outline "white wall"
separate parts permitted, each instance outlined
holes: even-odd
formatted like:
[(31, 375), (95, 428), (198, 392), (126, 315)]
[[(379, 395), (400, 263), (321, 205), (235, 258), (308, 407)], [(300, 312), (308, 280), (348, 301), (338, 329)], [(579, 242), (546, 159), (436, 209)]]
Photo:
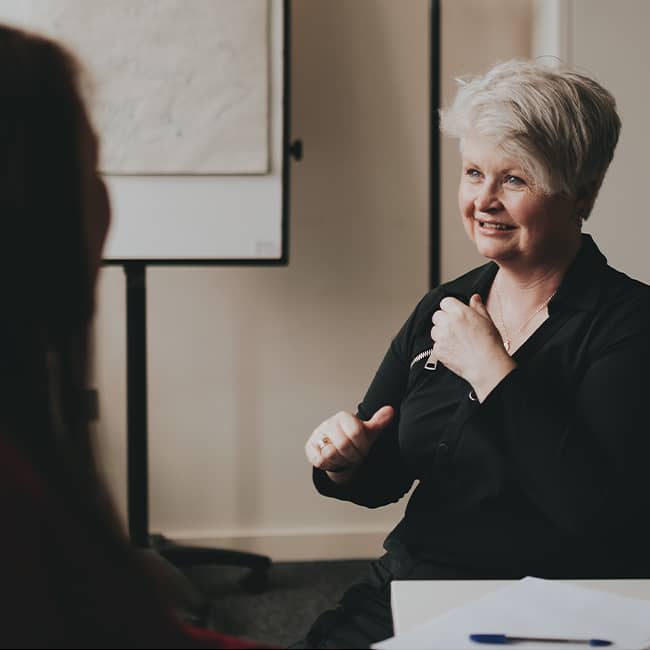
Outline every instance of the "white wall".
[(599, 80), (615, 96), (622, 123), (621, 134), (616, 154), (604, 182), (593, 212), (584, 229), (592, 234), (612, 265), (645, 282), (650, 282), (650, 264), (648, 260), (648, 242), (650, 238), (650, 221), (646, 196), (648, 189), (648, 153), (650, 149), (650, 130), (648, 126), (648, 104), (650, 100), (650, 84), (648, 80), (648, 63), (650, 59), (650, 42), (648, 38), (648, 25), (650, 21), (650, 3), (644, 0), (572, 0), (570, 32), (570, 60), (575, 66)]
[(631, 276), (650, 283), (650, 265), (647, 258), (647, 243), (650, 239), (650, 228), (645, 199), (647, 153), (650, 148), (650, 133), (647, 123), (647, 106), (650, 99), (650, 85), (647, 80), (647, 69), (650, 58), (650, 45), (647, 35), (647, 26), (650, 19), (650, 3), (644, 0), (537, 0), (536, 54), (555, 54), (565, 62), (599, 81), (614, 95), (622, 122), (621, 134), (614, 159), (605, 179), (591, 216), (584, 226), (584, 231), (591, 233), (611, 264)]
[[(260, 549), (276, 558), (374, 556), (380, 552), (380, 541), (400, 517), (404, 505), (373, 511), (322, 498), (314, 491), (302, 445), (319, 421), (340, 409), (355, 409), (390, 340), (428, 285), (428, 2), (380, 0), (293, 1), (292, 6), (292, 133), (305, 142), (305, 159), (292, 169), (290, 264), (285, 268), (167, 268), (148, 271), (151, 530), (179, 538), (207, 539), (218, 544)], [(102, 273), (96, 337), (96, 373), (101, 409), (98, 436), (105, 469), (124, 513), (125, 505), (125, 345), (124, 276), (120, 268), (107, 268)]]

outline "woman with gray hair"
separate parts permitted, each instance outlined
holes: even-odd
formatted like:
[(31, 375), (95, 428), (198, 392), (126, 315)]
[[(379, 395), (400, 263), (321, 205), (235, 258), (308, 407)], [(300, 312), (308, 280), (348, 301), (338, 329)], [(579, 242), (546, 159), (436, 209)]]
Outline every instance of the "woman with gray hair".
[(462, 165), (458, 199), (464, 230), (488, 263), (426, 294), (396, 336), (355, 415), (341, 411), (318, 426), (304, 446), (320, 494), (375, 508), (400, 499), (418, 481), (402, 520), (385, 541), (386, 554), (372, 565), (367, 578), (347, 591), (337, 609), (319, 616), (302, 645), (309, 647), (365, 647), (392, 634), (389, 595), (391, 579), (518, 578), (529, 575), (551, 578), (649, 577), (650, 571), (649, 491), (644, 480), (650, 449), (644, 406), (650, 390), (650, 288), (610, 267), (590, 236), (581, 233), (582, 222), (588, 217), (617, 144), (620, 125), (613, 96), (593, 80), (568, 69), (547, 67), (537, 62), (511, 61), (494, 66), (487, 74), (461, 83), (453, 104), (441, 113), (441, 129), (460, 141)]

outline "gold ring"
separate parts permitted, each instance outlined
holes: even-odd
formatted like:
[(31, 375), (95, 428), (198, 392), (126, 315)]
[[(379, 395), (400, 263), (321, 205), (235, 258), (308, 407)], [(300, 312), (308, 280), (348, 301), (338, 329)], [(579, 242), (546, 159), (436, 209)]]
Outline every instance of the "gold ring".
[(321, 452), (326, 446), (327, 446), (332, 444), (331, 440), (327, 436), (323, 436), (318, 442), (318, 447)]

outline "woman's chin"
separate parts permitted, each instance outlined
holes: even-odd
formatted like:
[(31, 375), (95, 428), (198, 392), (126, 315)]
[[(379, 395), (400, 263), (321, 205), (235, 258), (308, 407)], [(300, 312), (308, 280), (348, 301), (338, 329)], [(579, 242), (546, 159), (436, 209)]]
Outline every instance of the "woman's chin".
[(497, 261), (502, 259), (506, 259), (512, 255), (513, 251), (513, 247), (506, 242), (502, 241), (498, 241), (479, 236), (474, 236), (474, 242), (476, 246), (478, 253), (485, 258)]

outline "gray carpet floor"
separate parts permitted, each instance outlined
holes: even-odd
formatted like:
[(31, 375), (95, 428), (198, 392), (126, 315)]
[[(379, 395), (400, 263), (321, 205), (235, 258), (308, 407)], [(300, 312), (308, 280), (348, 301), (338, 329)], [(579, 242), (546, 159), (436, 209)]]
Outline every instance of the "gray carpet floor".
[(243, 637), (277, 647), (285, 647), (302, 639), (317, 616), (325, 610), (334, 607), (346, 588), (367, 574), (368, 560), (296, 562), (279, 562), (272, 565), (269, 575), (270, 583), (267, 589), (257, 594), (247, 593), (238, 582), (247, 574), (247, 570), (230, 567), (197, 567), (187, 568), (182, 571), (191, 582), (209, 600), (208, 627), (230, 634)]

